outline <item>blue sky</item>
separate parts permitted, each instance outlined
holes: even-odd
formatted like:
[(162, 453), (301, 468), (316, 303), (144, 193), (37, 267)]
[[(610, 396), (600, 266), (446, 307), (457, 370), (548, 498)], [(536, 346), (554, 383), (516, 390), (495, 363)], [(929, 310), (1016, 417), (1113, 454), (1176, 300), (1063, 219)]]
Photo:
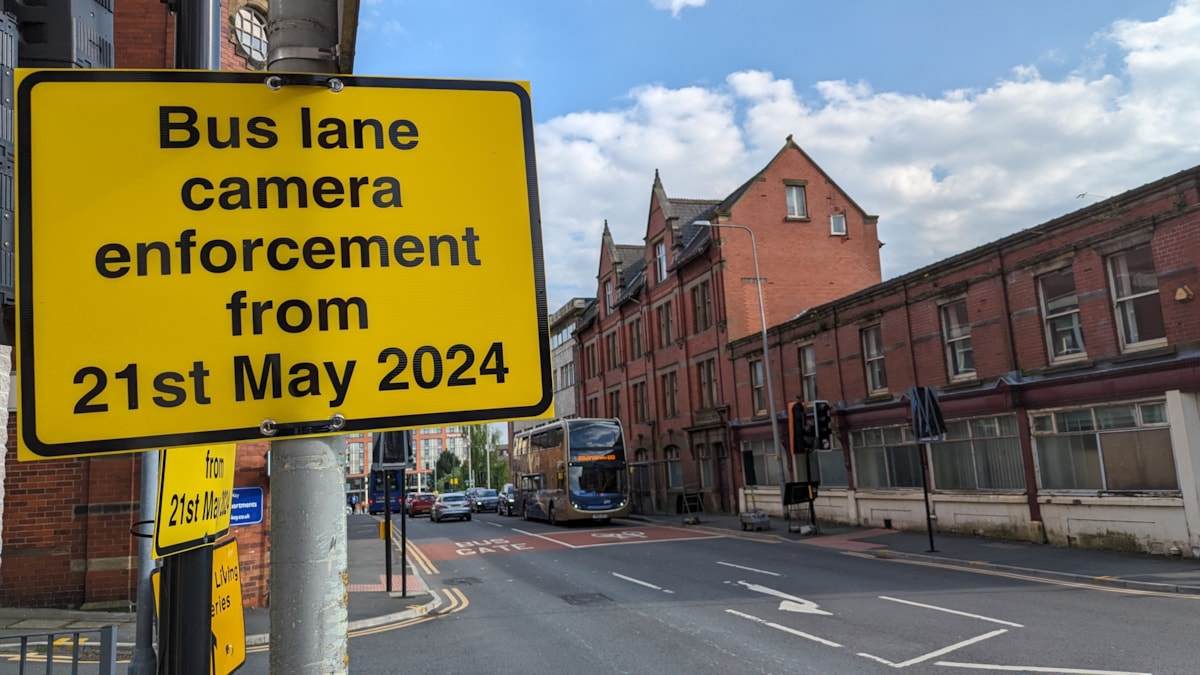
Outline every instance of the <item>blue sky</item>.
[(940, 0), (820, 2), (801, 0), (364, 0), (360, 13), (355, 70), (358, 74), (530, 81), (532, 92), (550, 312), (576, 296), (594, 296), (601, 230), (607, 220), (618, 243), (641, 244), (655, 169), (672, 197), (721, 199), (763, 166), (790, 135), (879, 223), (884, 278), (890, 278), (1159, 178), (1200, 162), (1200, 0), (1014, 0), (1004, 3)]

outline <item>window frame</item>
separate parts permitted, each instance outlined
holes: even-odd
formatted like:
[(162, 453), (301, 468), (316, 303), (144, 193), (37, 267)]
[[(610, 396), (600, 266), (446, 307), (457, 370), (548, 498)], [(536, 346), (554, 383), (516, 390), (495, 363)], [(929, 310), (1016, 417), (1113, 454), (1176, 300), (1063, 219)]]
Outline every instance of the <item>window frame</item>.
[[(847, 226), (846, 215), (843, 213), (835, 213), (830, 215), (830, 236), (847, 236)], [(837, 224), (840, 218), (840, 229)]]
[(705, 280), (698, 283), (692, 288), (693, 313), (693, 333), (700, 333), (712, 327), (712, 301), (709, 281)]
[(655, 267), (657, 276), (656, 283), (664, 283), (667, 279), (666, 245), (664, 240), (659, 240), (654, 245)]
[[(943, 344), (949, 378), (953, 380), (971, 379), (976, 376), (976, 365), (974, 360), (971, 336), (971, 325), (967, 298), (961, 297), (939, 305), (939, 316), (941, 320)], [(968, 354), (970, 362), (969, 369), (963, 364)], [(954, 334), (954, 329), (958, 329), (958, 334)], [(961, 311), (962, 317), (956, 316)]]
[(678, 387), (677, 375), (676, 371), (672, 370), (662, 374), (660, 377), (661, 391), (661, 399), (663, 407), (663, 416), (666, 418), (672, 418), (678, 416), (678, 403), (677, 399)]
[(860, 334), (865, 381), (868, 395), (878, 395), (888, 391), (885, 355), (882, 344), (882, 332), (880, 323), (861, 329)]
[(659, 330), (659, 347), (664, 348), (668, 347), (674, 343), (675, 339), (674, 333), (673, 310), (672, 303), (669, 299), (657, 306)]
[(748, 360), (751, 397), (752, 413), (755, 417), (767, 415), (767, 408), (764, 366), (764, 360), (760, 357)]
[(700, 361), (697, 365), (697, 369), (700, 398), (700, 408), (714, 408), (717, 404), (716, 361), (714, 357)]
[[(1170, 436), (1171, 426), (1165, 398), (1150, 398), (1107, 402), (1090, 405), (1040, 409), (1027, 411), (1037, 478), (1038, 491), (1047, 493), (1086, 494), (1127, 494), (1150, 493), (1161, 495), (1175, 495), (1180, 493), (1182, 485), (1173, 442)], [(1106, 466), (1106, 437), (1122, 434), (1163, 432), (1167, 432), (1166, 442), (1170, 446), (1169, 459), (1175, 482), (1174, 488), (1143, 487), (1113, 488), (1110, 471), (1123, 476), (1120, 467)], [(1080, 438), (1084, 447), (1071, 448), (1072, 452), (1094, 452), (1100, 486), (1046, 487), (1047, 473), (1043, 453), (1042, 438)], [(1128, 424), (1112, 423), (1115, 418), (1102, 416), (1102, 411), (1119, 409), (1128, 406), (1133, 412)], [(1086, 447), (1088, 438), (1094, 440), (1095, 448)], [(1116, 453), (1120, 448), (1114, 445), (1108, 447)], [(1155, 414), (1148, 414), (1148, 409), (1155, 409)]]
[(812, 342), (797, 346), (797, 356), (801, 379), (801, 391), (804, 399), (807, 403), (819, 399), (816, 369), (815, 346)]
[(809, 220), (809, 212), (807, 206), (807, 198), (806, 189), (807, 181), (785, 181), (786, 219), (791, 220), (800, 220), (805, 221)]
[[(1153, 306), (1157, 308), (1157, 317), (1163, 336), (1131, 341), (1127, 329), (1137, 330), (1137, 301), (1149, 297), (1160, 298), (1157, 268), (1155, 267), (1152, 247), (1147, 243), (1109, 255), (1105, 260), (1106, 273), (1108, 277), (1115, 319), (1115, 324), (1122, 351), (1133, 351), (1161, 346), (1167, 344), (1165, 316), (1160, 301), (1156, 301)], [(1134, 274), (1128, 272), (1128, 258), (1130, 254), (1148, 252), (1150, 265), (1156, 279), (1153, 290), (1133, 291)], [(1119, 282), (1122, 277), (1115, 269), (1115, 263), (1119, 260), (1126, 261), (1124, 278), (1128, 279), (1131, 287), (1127, 295), (1120, 295)], [(1133, 326), (1128, 325), (1126, 315), (1130, 307), (1133, 312)]]
[(244, 58), (248, 66), (254, 70), (262, 70), (266, 68), (269, 51), (269, 41), (267, 33), (268, 10), (264, 7), (259, 7), (257, 3), (248, 2), (230, 13), (230, 38), (235, 47), (235, 51)]
[(629, 329), (629, 336), (631, 351), (631, 357), (635, 359), (643, 357), (642, 333), (641, 328), (642, 324), (640, 316), (635, 316), (630, 320)]
[(642, 423), (647, 421), (649, 414), (647, 394), (647, 386), (645, 381), (633, 382), (631, 386), (632, 391), (634, 423)]
[[(1083, 333), (1078, 294), (1073, 272), (1073, 266), (1067, 266), (1038, 276), (1036, 279), (1039, 303), (1043, 319), (1043, 330), (1047, 348), (1047, 354), (1051, 362), (1061, 362), (1087, 358), (1086, 342)], [(1047, 280), (1069, 276), (1071, 283), (1070, 297), (1074, 299), (1073, 304), (1062, 310), (1051, 310), (1045, 287)], [(1055, 346), (1055, 338), (1062, 328), (1055, 328), (1054, 324), (1068, 317), (1072, 325), (1069, 327), (1078, 346), (1077, 350), (1069, 351), (1065, 344), (1061, 350)], [(1067, 295), (1059, 295), (1053, 299), (1057, 300), (1068, 297)]]

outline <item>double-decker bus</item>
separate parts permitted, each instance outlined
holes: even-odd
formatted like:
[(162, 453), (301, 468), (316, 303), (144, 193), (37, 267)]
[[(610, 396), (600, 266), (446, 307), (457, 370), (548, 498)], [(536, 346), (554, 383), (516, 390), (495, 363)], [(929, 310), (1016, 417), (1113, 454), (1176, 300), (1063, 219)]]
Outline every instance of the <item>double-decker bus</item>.
[(613, 518), (628, 516), (629, 510), (629, 482), (622, 425), (618, 419), (579, 418), (556, 420), (514, 435), (511, 445), (511, 469), (517, 496), (517, 511), (526, 519), (535, 518), (547, 520), (552, 524), (578, 520), (607, 521)]
[(372, 468), (369, 475), (367, 512), (372, 515), (383, 514), (387, 501), (385, 497), (385, 479), (387, 483), (386, 492), (391, 501), (390, 511), (398, 515), (403, 509), (403, 495), (398, 479), (398, 471), (391, 469), (386, 470)]

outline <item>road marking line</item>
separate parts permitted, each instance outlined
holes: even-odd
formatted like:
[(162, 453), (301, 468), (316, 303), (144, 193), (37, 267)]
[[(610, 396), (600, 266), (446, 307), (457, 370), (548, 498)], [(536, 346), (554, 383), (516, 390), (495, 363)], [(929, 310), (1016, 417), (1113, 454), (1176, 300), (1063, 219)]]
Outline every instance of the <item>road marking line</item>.
[(948, 613), (995, 623), (1012, 627), (1023, 628), (1024, 626), (1020, 624), (956, 610), (925, 604), (907, 600), (886, 596), (877, 596), (881, 599), (909, 605)]
[[(407, 550), (409, 557), (413, 558), (425, 573), (431, 575), (439, 574), (438, 569), (434, 566), (432, 562), (410, 539), (407, 546)], [(393, 535), (394, 544), (399, 548), (402, 542), (398, 539), (398, 535)]]
[(826, 645), (837, 648), (843, 647), (837, 643), (811, 634), (774, 623), (761, 618), (730, 609), (726, 609), (725, 611), (739, 617), (774, 628), (778, 630)]
[(1055, 673), (1068, 673), (1072, 675), (1153, 675), (1149, 673), (1126, 671), (1094, 670), (1089, 669), (1021, 666), (1011, 666), (940, 661), (933, 664), (939, 666), (985, 670), (994, 670), (1018, 672)]
[(842, 550), (841, 554), (872, 560), (938, 568), (976, 574), (980, 574), (1003, 577), (1032, 582), (1078, 589), (1152, 597), (1170, 598), (1195, 601), (1200, 599), (1200, 595), (1131, 589), (1118, 587), (1088, 584), (994, 570), (891, 557), (885, 557)]
[(957, 643), (901, 663), (895, 664), (895, 668), (902, 668), (929, 660), (962, 648), (1008, 632), (1007, 629), (996, 629), (998, 630), (972, 638)]
[(549, 536), (521, 530), (516, 528), (512, 528), (514, 532), (525, 535), (541, 539), (565, 547), (573, 549), (579, 548), (578, 546), (572, 545)]
[(613, 576), (617, 577), (621, 579), (669, 594), (673, 594), (674, 591), (660, 587), (656, 585), (614, 572), (612, 572)]
[(880, 657), (875, 656), (864, 652), (860, 652), (856, 655), (867, 658), (892, 667), (896, 667), (896, 664)]
[(717, 561), (716, 564), (730, 567), (777, 577), (781, 576), (779, 573), (748, 567), (726, 562)]
[(777, 597), (782, 599), (779, 609), (783, 611), (794, 611), (828, 616), (832, 616), (831, 612), (819, 609), (819, 605), (815, 602), (787, 594), (783, 592), (764, 586), (743, 581), (736, 582), (752, 591)]

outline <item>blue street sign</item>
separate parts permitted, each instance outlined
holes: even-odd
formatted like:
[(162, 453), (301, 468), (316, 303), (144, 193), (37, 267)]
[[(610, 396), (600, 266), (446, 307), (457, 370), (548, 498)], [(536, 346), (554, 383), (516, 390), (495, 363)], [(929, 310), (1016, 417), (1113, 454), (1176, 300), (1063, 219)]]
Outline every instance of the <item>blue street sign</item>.
[(231, 508), (230, 521), (230, 526), (241, 526), (257, 524), (263, 522), (263, 489), (259, 487), (246, 487), (242, 488), (234, 488)]

